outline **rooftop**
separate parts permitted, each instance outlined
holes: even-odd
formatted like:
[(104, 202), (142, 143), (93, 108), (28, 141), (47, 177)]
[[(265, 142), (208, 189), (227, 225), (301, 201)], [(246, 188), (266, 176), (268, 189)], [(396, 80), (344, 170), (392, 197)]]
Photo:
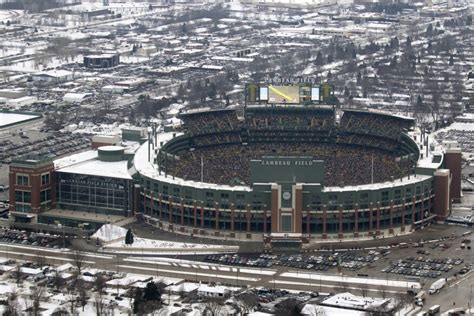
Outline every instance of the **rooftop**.
[[(58, 172), (79, 174), (103, 177), (117, 178), (131, 180), (132, 178), (128, 170), (128, 162), (127, 160), (108, 162), (98, 160), (98, 150), (91, 150), (63, 158), (54, 161), (55, 167)], [(107, 147), (117, 147), (115, 146), (104, 146)]]

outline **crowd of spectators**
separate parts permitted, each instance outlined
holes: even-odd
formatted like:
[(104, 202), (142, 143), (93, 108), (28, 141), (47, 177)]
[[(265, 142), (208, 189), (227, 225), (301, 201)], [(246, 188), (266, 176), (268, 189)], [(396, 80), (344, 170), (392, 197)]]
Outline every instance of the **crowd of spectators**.
[(176, 176), (188, 180), (201, 181), (201, 162), (203, 166), (203, 181), (220, 184), (250, 184), (250, 161), (254, 159), (260, 159), (264, 156), (309, 156), (315, 159), (324, 161), (324, 186), (345, 186), (371, 183), (373, 177), (373, 182), (380, 182), (387, 181), (401, 177), (405, 170), (397, 160), (395, 154), (389, 154), (378, 149), (358, 148), (347, 145), (329, 144), (285, 143), (254, 143), (243, 146), (238, 144), (203, 147), (191, 151), (186, 150), (176, 153), (179, 159), (175, 160), (171, 171)]
[(216, 133), (212, 134), (202, 135), (192, 138), (192, 143), (193, 147), (199, 147), (212, 145), (229, 144), (238, 143), (242, 143), (242, 138), (238, 132), (230, 132), (226, 133)]
[(396, 158), (401, 156), (399, 138), (400, 133), (411, 126), (412, 120), (369, 112), (345, 111), (338, 126), (334, 125), (334, 111), (325, 109), (311, 109), (300, 108), (293, 110), (289, 109), (255, 110), (246, 111), (245, 120), (240, 120), (234, 110), (221, 110), (186, 114), (181, 116), (185, 129), (191, 136), (188, 148), (172, 153), (177, 158), (167, 162), (166, 168), (168, 173), (187, 180), (201, 181), (222, 184), (250, 184), (250, 160), (260, 159), (264, 156), (309, 156), (324, 161), (324, 186), (341, 186), (365, 184), (387, 181), (402, 177), (408, 172), (408, 166), (402, 166), (404, 161)]
[(255, 112), (250, 114), (246, 119), (246, 123), (249, 129), (290, 129), (295, 130), (299, 129), (322, 130), (327, 130), (334, 127), (334, 117), (332, 111), (324, 111), (311, 113), (306, 111), (296, 111), (294, 112), (280, 111), (274, 112)]
[(217, 132), (234, 131), (239, 129), (241, 125), (236, 113), (234, 110), (214, 110), (214, 111), (190, 113), (180, 115), (180, 119), (183, 121), (186, 131), (193, 136)]
[(411, 120), (398, 117), (368, 112), (359, 112), (345, 111), (341, 119), (340, 129), (354, 133), (366, 134), (380, 136), (392, 139), (398, 139), (401, 132), (405, 129), (409, 129), (412, 124)]

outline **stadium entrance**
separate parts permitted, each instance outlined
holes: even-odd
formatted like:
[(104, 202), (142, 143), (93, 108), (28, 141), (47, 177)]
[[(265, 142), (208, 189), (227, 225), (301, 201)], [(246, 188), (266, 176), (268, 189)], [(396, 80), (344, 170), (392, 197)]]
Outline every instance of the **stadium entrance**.
[(259, 160), (251, 160), (251, 180), (253, 184), (261, 184), (265, 183), (271, 185), (271, 231), (266, 241), (273, 249), (277, 248), (282, 250), (300, 248), (303, 237), (302, 229), (303, 207), (303, 187), (301, 183), (322, 185), (324, 173), (324, 162), (315, 160), (311, 157), (266, 156)]

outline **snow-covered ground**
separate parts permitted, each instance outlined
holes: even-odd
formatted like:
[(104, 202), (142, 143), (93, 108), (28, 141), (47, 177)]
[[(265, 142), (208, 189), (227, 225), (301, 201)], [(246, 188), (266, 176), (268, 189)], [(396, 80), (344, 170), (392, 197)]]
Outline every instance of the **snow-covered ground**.
[(205, 249), (209, 248), (222, 247), (222, 245), (200, 244), (193, 243), (175, 242), (159, 240), (148, 239), (144, 238), (140, 238), (135, 236), (133, 244), (129, 245), (126, 245), (124, 240), (117, 241), (107, 244), (106, 248), (107, 247), (111, 247), (113, 248), (117, 247), (153, 249), (168, 248), (199, 249)]

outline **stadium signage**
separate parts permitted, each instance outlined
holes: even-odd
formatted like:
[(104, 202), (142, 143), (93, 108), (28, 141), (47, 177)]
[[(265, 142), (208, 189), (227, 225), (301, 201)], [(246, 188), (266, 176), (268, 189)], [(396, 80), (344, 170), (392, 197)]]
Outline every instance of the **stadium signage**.
[(288, 77), (284, 78), (265, 78), (264, 82), (270, 84), (301, 84), (305, 83), (310, 84), (315, 84), (320, 82), (315, 79), (316, 78), (298, 77)]
[(262, 160), (261, 162), (262, 166), (311, 166), (313, 165), (313, 161), (311, 160)]

